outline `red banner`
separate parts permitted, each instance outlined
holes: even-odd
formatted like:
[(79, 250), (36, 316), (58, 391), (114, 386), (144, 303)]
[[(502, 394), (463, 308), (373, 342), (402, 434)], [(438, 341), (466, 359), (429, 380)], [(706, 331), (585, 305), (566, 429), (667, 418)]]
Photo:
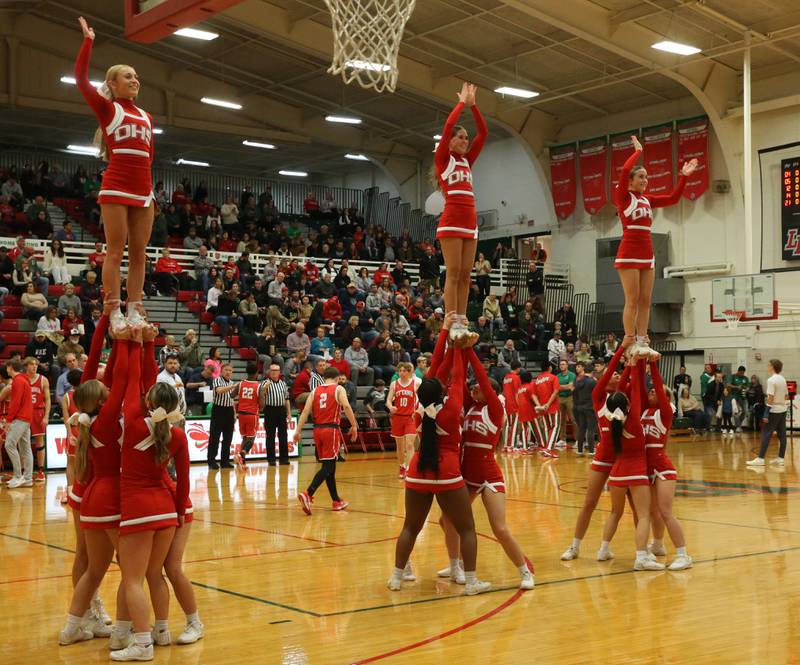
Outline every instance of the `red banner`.
[(669, 123), (643, 129), (644, 165), (647, 171), (648, 179), (647, 193), (660, 194), (671, 192), (674, 186), (673, 165), (673, 123)]
[(574, 143), (550, 148), (551, 185), (553, 201), (557, 218), (563, 220), (570, 216), (575, 210), (577, 197), (576, 174), (576, 159), (577, 153)]
[[(633, 152), (633, 145), (630, 137), (634, 135), (638, 135), (638, 130), (632, 130), (627, 132), (611, 135), (610, 140), (611, 164), (611, 171), (610, 175), (611, 179), (610, 188), (612, 193), (616, 187), (622, 167)], [(627, 183), (623, 186), (627, 189)]]
[(590, 215), (595, 215), (607, 204), (607, 146), (606, 137), (580, 141), (579, 148), (582, 195), (585, 209)]
[(702, 117), (679, 121), (677, 125), (678, 141), (678, 168), (680, 169), (684, 163), (694, 159), (698, 160), (698, 167), (686, 183), (683, 196), (691, 200), (696, 200), (705, 193), (709, 185), (708, 142), (709, 125), (707, 115)]

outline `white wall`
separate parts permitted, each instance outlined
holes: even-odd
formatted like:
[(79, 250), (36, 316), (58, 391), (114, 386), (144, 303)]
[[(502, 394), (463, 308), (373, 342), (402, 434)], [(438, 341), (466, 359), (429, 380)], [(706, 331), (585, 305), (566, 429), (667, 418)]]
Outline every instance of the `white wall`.
[(396, 180), (379, 167), (365, 164), (364, 168), (356, 170), (348, 174), (338, 178), (331, 178), (325, 183), (333, 186), (357, 189), (365, 189), (376, 186), (382, 191), (388, 191), (391, 197), (396, 197), (400, 195), (400, 191), (399, 186)]

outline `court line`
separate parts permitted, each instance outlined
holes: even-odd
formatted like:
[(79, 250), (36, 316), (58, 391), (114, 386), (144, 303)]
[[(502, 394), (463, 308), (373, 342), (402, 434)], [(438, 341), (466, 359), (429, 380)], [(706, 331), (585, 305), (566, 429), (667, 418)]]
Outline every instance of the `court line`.
[(272, 606), (312, 616), (316, 618), (320, 618), (324, 615), (311, 611), (272, 601), (247, 594), (197, 582), (192, 580), (191, 584), (198, 587), (245, 599)]
[(13, 539), (34, 544), (38, 544), (46, 547), (73, 554), (76, 552), (68, 548), (63, 547), (45, 542), (40, 541), (2, 532), (0, 532), (0, 536), (4, 536)]
[(0, 581), (0, 585), (19, 583), (31, 582), (35, 582), (43, 580), (48, 580), (66, 578), (72, 577), (72, 573), (66, 574), (28, 578), (15, 579)]
[(329, 546), (341, 546), (341, 544), (323, 540), (316, 539), (304, 536), (300, 536), (279, 531), (241, 525), (213, 520), (203, 520), (203, 523), (225, 526), (258, 532), (282, 536), (319, 543)]
[(523, 592), (518, 589), (516, 593), (495, 608), (466, 623), (444, 632), (414, 643), (374, 656), (354, 662), (353, 665), (364, 665), (397, 655), (445, 638), (456, 633), (466, 630), (495, 616), (517, 601), (521, 597)]

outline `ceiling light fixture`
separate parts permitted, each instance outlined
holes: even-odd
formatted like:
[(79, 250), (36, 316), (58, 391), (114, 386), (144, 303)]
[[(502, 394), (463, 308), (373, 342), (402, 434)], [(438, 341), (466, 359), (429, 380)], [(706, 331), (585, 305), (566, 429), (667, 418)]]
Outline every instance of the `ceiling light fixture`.
[(433, 139), (437, 141), (441, 140), (442, 136), (439, 134), (435, 134), (433, 137)]
[(159, 135), (164, 133), (164, 130), (160, 128), (153, 128), (153, 134)]
[(329, 122), (335, 123), (352, 124), (362, 124), (362, 119), (358, 118), (346, 116), (328, 115), (325, 119)]
[(183, 165), (203, 167), (209, 167), (210, 165), (208, 162), (189, 160), (181, 158), (176, 161), (176, 165)]
[(242, 144), (246, 146), (265, 149), (276, 149), (276, 146), (272, 144), (266, 143), (257, 142), (248, 140), (242, 140)]
[(696, 54), (702, 51), (700, 49), (692, 46), (671, 41), (665, 40), (652, 45), (651, 48), (679, 55), (687, 56)]
[(495, 89), (494, 92), (503, 95), (518, 97), (525, 99), (533, 98), (541, 94), (535, 91), (507, 86), (502, 86)]
[[(76, 85), (76, 78), (69, 76), (62, 76), (59, 80), (63, 83), (71, 85)], [(102, 81), (98, 81), (90, 80), (90, 84), (98, 89), (103, 83)]]
[(358, 154), (348, 153), (346, 155), (345, 153), (345, 158), (352, 160), (359, 161), (369, 161), (368, 157), (362, 154)]
[(184, 28), (173, 32), (174, 35), (205, 41), (211, 41), (220, 37), (217, 33), (191, 28)]
[(85, 155), (95, 156), (95, 157), (99, 155), (99, 151), (95, 146), (90, 146), (70, 144), (66, 148), (68, 152), (76, 154)]
[(307, 177), (308, 173), (303, 171), (283, 170), (279, 170), (279, 174), (284, 176), (295, 177)]
[(362, 60), (349, 60), (345, 62), (345, 67), (362, 70), (381, 72), (389, 71), (392, 68), (387, 64), (380, 63)]
[(203, 97), (200, 101), (206, 104), (230, 109), (237, 110), (242, 110), (242, 105), (236, 103), (207, 97)]

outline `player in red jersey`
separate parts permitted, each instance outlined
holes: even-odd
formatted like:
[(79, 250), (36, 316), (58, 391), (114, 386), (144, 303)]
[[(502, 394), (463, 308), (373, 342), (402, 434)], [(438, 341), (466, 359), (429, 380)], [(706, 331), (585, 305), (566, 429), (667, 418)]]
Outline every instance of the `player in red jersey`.
[[(479, 494), (482, 498), (493, 533), (520, 574), (520, 589), (527, 590), (534, 589), (534, 575), (519, 544), (509, 530), (506, 521), (505, 481), (502, 472), (495, 459), (495, 452), (502, 435), (502, 426), (505, 419), (504, 406), (498, 395), (499, 389), (497, 382), (487, 376), (484, 367), (471, 347), (464, 352), (477, 380), (471, 387), (465, 415), (462, 435), (463, 445), (461, 470), (473, 502)], [(438, 572), (439, 577), (449, 577), (457, 583), (465, 583), (465, 575), (459, 559), (460, 545), (458, 534), (444, 513), (439, 521), (444, 530), (450, 563), (449, 567)]]
[[(676, 548), (676, 557), (669, 566), (669, 570), (683, 570), (693, 566), (693, 560), (687, 553), (684, 533), (681, 524), (672, 512), (672, 508), (677, 481), (677, 472), (674, 465), (666, 453), (666, 445), (674, 414), (674, 406), (668, 391), (659, 372), (657, 363), (651, 360), (649, 364), (653, 388), (642, 397), (648, 405), (641, 418), (645, 439), (645, 450), (649, 476), (652, 483), (651, 517), (654, 540), (648, 550), (655, 556), (666, 556), (663, 538), (665, 527), (669, 532), (670, 538)], [(643, 390), (647, 387), (643, 376), (639, 383)]]
[(602, 556), (609, 553), (609, 544), (615, 533), (625, 508), (626, 496), (630, 496), (637, 517), (635, 533), (636, 555), (633, 570), (663, 570), (665, 566), (648, 554), (647, 548), (650, 526), (651, 495), (645, 450), (645, 437), (641, 421), (642, 409), (642, 394), (641, 383), (644, 379), (644, 357), (651, 357), (651, 352), (640, 347), (631, 354), (632, 363), (641, 363), (642, 370), (634, 368), (631, 373), (630, 397), (621, 392), (615, 392), (607, 400), (606, 407), (609, 412), (610, 432), (616, 456), (608, 478), (608, 484), (611, 497), (611, 510), (605, 524), (598, 560), (605, 560), (614, 556)]
[(357, 421), (348, 400), (345, 388), (338, 383), (339, 371), (333, 367), (329, 367), (323, 372), (324, 384), (315, 388), (307, 400), (298, 422), (294, 437), (295, 444), (299, 444), (303, 428), (309, 416), (313, 416), (315, 450), (317, 458), (322, 464), (306, 490), (298, 495), (298, 499), (304, 512), (310, 516), (314, 493), (324, 481), (331, 496), (333, 511), (344, 510), (349, 504), (338, 495), (335, 478), (336, 463), (343, 441), (343, 437), (340, 427), (342, 409), (350, 424), (350, 440), (356, 442), (358, 435)]
[(411, 457), (414, 452), (414, 444), (417, 434), (415, 415), (417, 406), (416, 391), (421, 381), (420, 377), (414, 376), (414, 366), (408, 362), (401, 362), (397, 365), (398, 379), (391, 383), (387, 396), (386, 402), (391, 418), (391, 432), (396, 444), (397, 456), (399, 464), (399, 478), (404, 480)]
[(258, 429), (262, 397), (262, 384), (257, 380), (258, 366), (256, 362), (249, 362), (246, 368), (247, 379), (240, 382), (238, 389), (238, 416), (239, 432), (242, 439), (240, 450), (235, 456), (236, 463), (243, 468), (246, 464), (246, 458), (253, 446)]
[[(468, 323), (466, 312), (470, 279), (478, 238), (477, 219), (471, 169), (482, 149), (488, 134), (488, 128), (475, 102), (477, 87), (465, 82), (458, 96), (459, 101), (447, 119), (434, 156), (434, 168), (437, 184), (445, 198), (444, 212), (439, 219), (436, 236), (440, 241), (447, 274), (444, 296), (447, 311), (456, 311), (456, 320), (451, 330), (451, 337), (461, 336), (466, 333)], [(470, 145), (467, 129), (456, 124), (465, 105), (471, 109), (477, 130), (475, 138)]]
[[(411, 460), (405, 482), (405, 519), (395, 550), (395, 566), (387, 585), (391, 591), (399, 591), (402, 587), (402, 581), (414, 579), (408, 568), (409, 559), (418, 535), (426, 521), (435, 496), (438, 504), (458, 533), (465, 574), (465, 593), (470, 596), (491, 590), (491, 583), (478, 580), (476, 572), (477, 556), (477, 540), (469, 496), (460, 466), (461, 423), (465, 384), (464, 349), (450, 347), (445, 355), (445, 346), (456, 313), (449, 312), (435, 348), (430, 369), (417, 390), (420, 425), (420, 447)], [(470, 347), (478, 340), (475, 333), (462, 336), (460, 343)]]
[(31, 446), (34, 459), (34, 465), (39, 468), (34, 478), (35, 482), (39, 483), (46, 482), (43, 470), (45, 455), (45, 436), (51, 408), (50, 386), (47, 378), (38, 373), (38, 360), (33, 357), (29, 357), (24, 360), (27, 376), (31, 384), (31, 392), (33, 408), (33, 417), (31, 423)]
[(89, 81), (88, 70), (95, 33), (81, 16), (79, 20), (84, 39), (76, 61), (74, 73), (78, 88), (97, 118), (100, 126), (95, 136), (95, 144), (100, 150), (100, 156), (109, 162), (104, 172), (98, 200), (101, 207), (107, 252), (102, 271), (102, 280), (106, 299), (112, 300), (111, 328), (117, 330), (126, 324), (119, 307), (120, 291), (120, 268), (127, 239), (129, 267), (127, 276), (128, 322), (139, 327), (144, 324), (141, 309), (145, 271), (145, 250), (149, 240), (154, 219), (154, 198), (152, 189), (153, 131), (152, 117), (134, 103), (140, 91), (139, 79), (134, 69), (126, 64), (109, 67), (102, 87), (97, 91)]
[(620, 277), (625, 296), (623, 323), (626, 337), (649, 349), (648, 329), (651, 299), (655, 276), (655, 261), (651, 235), (653, 219), (652, 209), (674, 205), (680, 200), (687, 178), (696, 170), (698, 163), (696, 158), (683, 164), (676, 187), (671, 193), (645, 196), (649, 176), (644, 167), (635, 165), (642, 153), (642, 146), (635, 134), (631, 139), (635, 150), (622, 167), (617, 185), (614, 191), (614, 200), (622, 225), (622, 238), (615, 261), (615, 267)]
[(558, 437), (561, 424), (558, 397), (560, 386), (558, 379), (552, 372), (553, 367), (549, 361), (545, 361), (542, 366), (542, 373), (533, 380), (533, 397), (537, 417), (534, 421), (541, 452), (544, 456), (558, 458), (558, 453), (553, 449)]
[(520, 385), (517, 390), (516, 399), (521, 437), (521, 446), (513, 448), (515, 452), (527, 453), (534, 448), (537, 437), (534, 427), (534, 421), (537, 415), (533, 399), (534, 385), (532, 381), (532, 376), (527, 370), (520, 372)]
[(504, 438), (506, 451), (512, 451), (515, 445), (516, 434), (519, 423), (519, 409), (517, 401), (517, 393), (521, 385), (520, 373), (521, 369), (521, 363), (516, 360), (511, 362), (511, 370), (503, 379), (503, 389), (504, 405), (506, 417), (504, 421)]

